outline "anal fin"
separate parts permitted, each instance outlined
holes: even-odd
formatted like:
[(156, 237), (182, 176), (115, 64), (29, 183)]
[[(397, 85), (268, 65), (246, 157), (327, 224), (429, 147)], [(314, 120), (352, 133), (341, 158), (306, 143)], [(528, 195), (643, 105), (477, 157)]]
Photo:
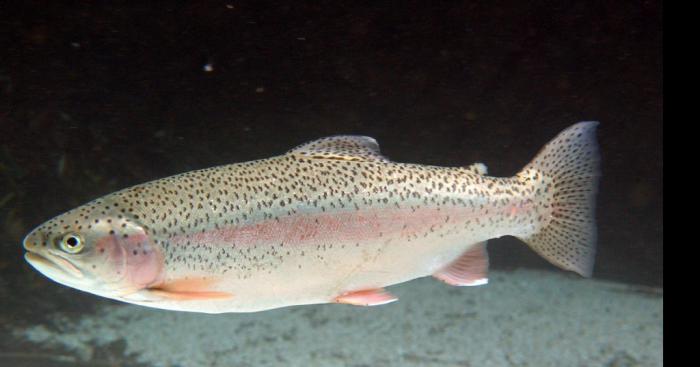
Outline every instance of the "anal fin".
[(372, 289), (349, 292), (335, 298), (334, 302), (340, 303), (361, 306), (373, 306), (387, 304), (399, 299), (381, 287), (378, 289)]
[(486, 241), (475, 244), (472, 246), (456, 260), (432, 276), (448, 284), (455, 286), (473, 286), (482, 285), (488, 283), (488, 266), (489, 268), (488, 254), (486, 248)]

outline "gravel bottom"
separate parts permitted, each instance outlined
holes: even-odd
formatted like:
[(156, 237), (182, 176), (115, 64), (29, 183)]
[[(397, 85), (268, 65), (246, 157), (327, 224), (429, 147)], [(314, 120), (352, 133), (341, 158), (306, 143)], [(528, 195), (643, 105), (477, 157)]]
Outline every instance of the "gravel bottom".
[(581, 278), (558, 272), (519, 270), (512, 272), (492, 272), (487, 286), (456, 288), (427, 277), (390, 288), (401, 300), (387, 305), (367, 308), (342, 305), (302, 306), (257, 313), (208, 315), (156, 310), (130, 305), (108, 305), (81, 319), (75, 320), (56, 315), (51, 323), (15, 329), (13, 335), (23, 342), (63, 352), (62, 358), (89, 365), (107, 364), (102, 348), (118, 345), (124, 360), (109, 360), (110, 365), (189, 366), (472, 366), (662, 366), (663, 291)]

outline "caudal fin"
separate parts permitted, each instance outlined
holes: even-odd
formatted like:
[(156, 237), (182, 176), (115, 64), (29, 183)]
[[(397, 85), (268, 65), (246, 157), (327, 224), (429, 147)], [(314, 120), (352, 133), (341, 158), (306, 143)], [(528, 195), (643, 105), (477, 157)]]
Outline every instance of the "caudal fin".
[(544, 147), (533, 160), (517, 175), (520, 179), (535, 186), (535, 200), (541, 207), (542, 216), (536, 233), (520, 238), (545, 259), (559, 267), (576, 272), (586, 277), (592, 276), (597, 236), (595, 220), (595, 200), (597, 192), (599, 176), (599, 156), (595, 133), (598, 122), (579, 122), (566, 129)]

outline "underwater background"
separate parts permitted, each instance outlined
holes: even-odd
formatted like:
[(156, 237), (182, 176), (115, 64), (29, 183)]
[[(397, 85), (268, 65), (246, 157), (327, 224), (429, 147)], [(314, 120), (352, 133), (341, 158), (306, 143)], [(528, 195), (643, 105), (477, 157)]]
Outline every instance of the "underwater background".
[[(25, 0), (0, 4), (0, 264), (0, 365), (27, 366), (257, 366), (261, 365), (436, 366), (660, 366), (662, 354), (663, 269), (662, 36), (661, 1), (614, 2), (322, 1), (81, 2), (73, 4)], [(599, 241), (593, 279), (583, 279), (553, 267), (517, 239), (506, 237), (488, 241), (492, 272), (490, 285), (474, 288), (451, 288), (427, 278), (397, 286), (398, 303), (381, 307), (305, 306), (254, 314), (198, 315), (152, 310), (119, 303), (58, 285), (32, 269), (23, 259), (22, 237), (38, 224), (79, 204), (128, 186), (190, 170), (272, 156), (321, 136), (356, 133), (377, 138), (383, 154), (395, 161), (447, 166), (484, 162), (493, 176), (511, 176), (527, 163), (547, 141), (572, 123), (598, 119), (602, 166), (597, 215)]]

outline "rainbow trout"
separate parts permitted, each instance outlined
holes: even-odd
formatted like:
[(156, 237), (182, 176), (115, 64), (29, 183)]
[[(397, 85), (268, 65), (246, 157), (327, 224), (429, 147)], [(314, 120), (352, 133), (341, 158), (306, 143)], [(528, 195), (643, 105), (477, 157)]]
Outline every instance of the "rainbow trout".
[(250, 312), (302, 304), (337, 303), (367, 306), (389, 303), (397, 298), (383, 288), (429, 275), (455, 287), (486, 284), (488, 261), (486, 240), (507, 235), (516, 236), (552, 264), (587, 277), (592, 273), (596, 239), (594, 213), (599, 171), (599, 158), (595, 134), (596, 122), (581, 122), (566, 129), (540, 151), (534, 160), (513, 177), (490, 177), (484, 164), (452, 168), (394, 162), (381, 155), (376, 140), (363, 136), (334, 136), (313, 141), (275, 157), (199, 170), (145, 183), (104, 196), (58, 216), (35, 229), (24, 239), (25, 258), (35, 269), (58, 283), (104, 297), (155, 308), (205, 313)]

